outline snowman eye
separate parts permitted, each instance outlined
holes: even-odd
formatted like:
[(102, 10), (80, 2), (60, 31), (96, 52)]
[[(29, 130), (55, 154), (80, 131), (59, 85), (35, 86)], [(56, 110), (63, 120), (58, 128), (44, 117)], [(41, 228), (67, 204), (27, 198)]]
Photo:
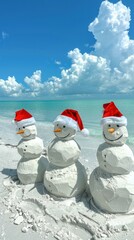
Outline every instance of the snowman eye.
[(56, 125), (59, 126), (59, 124)]
[(111, 127), (110, 123), (108, 126), (109, 127)]
[(115, 126), (119, 127), (121, 126), (117, 125)]
[(21, 129), (20, 127), (19, 130)]
[(65, 124), (63, 127), (64, 128), (66, 128)]
[(23, 128), (24, 129), (25, 129), (24, 125)]

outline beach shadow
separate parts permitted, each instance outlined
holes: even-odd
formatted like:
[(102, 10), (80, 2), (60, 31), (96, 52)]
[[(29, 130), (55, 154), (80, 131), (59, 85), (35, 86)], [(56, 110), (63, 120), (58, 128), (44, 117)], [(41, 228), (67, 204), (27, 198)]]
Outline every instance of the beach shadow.
[(40, 181), (39, 178), (40, 178), (37, 174), (37, 177), (35, 181), (34, 186), (28, 191), (31, 191), (36, 188), (37, 192), (42, 195), (48, 194), (47, 190), (45, 188), (43, 183), (44, 181), (44, 175), (49, 163), (48, 160), (48, 159), (45, 154), (43, 154), (40, 159), (39, 162), (38, 169), (38, 173), (39, 171), (42, 176), (42, 178)]
[(12, 177), (17, 176), (17, 170), (15, 169), (7, 168), (3, 168), (3, 170), (1, 172), (2, 174), (7, 176), (8, 177)]
[[(75, 163), (75, 165), (77, 169), (77, 181), (75, 186), (74, 187), (73, 191), (75, 191), (75, 189), (78, 189), (78, 193), (79, 191), (78, 195), (75, 196), (76, 203), (77, 202), (83, 201), (81, 202), (85, 203), (83, 204), (87, 206), (87, 204), (85, 200), (84, 202), (85, 198), (86, 194), (87, 196), (86, 192), (87, 178), (86, 170), (85, 167), (81, 164), (79, 160)], [(79, 185), (81, 189), (81, 182), (83, 182), (85, 186), (85, 188), (83, 185), (83, 187), (80, 191), (79, 187)]]
[(30, 192), (35, 189), (37, 190), (37, 191), (40, 195), (44, 195), (48, 193), (45, 191), (45, 186), (44, 188), (43, 182), (37, 182), (39, 183), (35, 183), (31, 188), (30, 190), (29, 188), (29, 192)]

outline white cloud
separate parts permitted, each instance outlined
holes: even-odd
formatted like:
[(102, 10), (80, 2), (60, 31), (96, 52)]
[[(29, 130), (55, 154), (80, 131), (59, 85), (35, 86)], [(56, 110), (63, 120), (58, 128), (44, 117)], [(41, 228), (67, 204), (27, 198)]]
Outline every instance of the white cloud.
[(107, 83), (106, 79), (103, 84), (100, 86), (100, 90), (105, 92), (110, 90), (112, 92), (128, 93), (134, 90), (134, 83), (133, 79), (134, 71), (134, 41), (129, 38), (128, 32), (130, 25), (130, 9), (123, 5), (121, 1), (115, 4), (113, 4), (107, 1), (105, 1), (101, 4), (98, 16), (89, 26), (89, 30), (93, 33), (96, 40), (95, 48), (94, 53), (97, 56), (101, 56), (106, 59), (107, 63), (108, 63), (111, 70), (111, 73)]
[(57, 82), (57, 78), (53, 78), (53, 82), (47, 83), (53, 93), (64, 94), (77, 94), (104, 93), (128, 93), (134, 91), (134, 83), (133, 79), (134, 71), (134, 40), (129, 39), (128, 30), (130, 26), (130, 9), (123, 5), (121, 1), (115, 4), (113, 4), (108, 1), (103, 1), (100, 7), (99, 13), (97, 18), (89, 25), (89, 29), (93, 34), (96, 40), (96, 41), (92, 55), (87, 53), (82, 54), (79, 49), (75, 49), (67, 54), (72, 61), (71, 68), (61, 71), (61, 79), (58, 79), (59, 85), (55, 89), (55, 83)]
[(61, 62), (59, 61), (55, 61), (56, 66), (57, 65), (61, 65)]
[(41, 81), (41, 72), (42, 71), (38, 70), (37, 71), (36, 70), (30, 78), (26, 76), (24, 80), (25, 84), (26, 82), (27, 84), (28, 85), (32, 96), (37, 96), (41, 93), (41, 89), (42, 90), (44, 86), (42, 82)]
[[(72, 94), (73, 95), (81, 95), (97, 93), (129, 93), (134, 92), (134, 82), (133, 78), (134, 74), (134, 41), (129, 38), (128, 32), (130, 25), (130, 9), (123, 5), (124, 4), (120, 1), (115, 4), (111, 3), (108, 1), (103, 1), (101, 4), (98, 15), (93, 22), (89, 24), (88, 30), (93, 33), (96, 42), (94, 46), (94, 51), (91, 53), (83, 53), (77, 48), (68, 52), (68, 56), (72, 61), (70, 68), (66, 69), (62, 69), (60, 78), (53, 76), (46, 81), (42, 81), (41, 76), (41, 70), (35, 71), (31, 77), (25, 77), (24, 82), (28, 85), (23, 94), (28, 94), (32, 96), (55, 96)], [(15, 81), (14, 77), (5, 81), (0, 79), (0, 88), (5, 94), (9, 94), (11, 96), (17, 96), (22, 94), (22, 86)], [(14, 90), (10, 87), (10, 83), (14, 86)], [(60, 65), (60, 61), (55, 61), (56, 64)], [(90, 15), (90, 8), (89, 13)]]
[(15, 79), (15, 77), (11, 77), (9, 76), (7, 80), (0, 79), (0, 93), (1, 93), (0, 95), (7, 96), (17, 97), (21, 95), (22, 93), (23, 88), (21, 84), (18, 83)]
[(1, 34), (3, 40), (7, 38), (9, 36), (8, 33), (7, 33), (3, 31)]
[(107, 1), (105, 1), (101, 4), (98, 16), (89, 26), (89, 32), (90, 30), (93, 34), (96, 40), (94, 55), (101, 56), (105, 58), (110, 61), (110, 63), (111, 67), (115, 67), (119, 66), (121, 60), (125, 59), (133, 50), (134, 53), (134, 41), (130, 41), (128, 34), (128, 30), (130, 25), (130, 9), (123, 5), (121, 1), (115, 4), (113, 4)]
[[(86, 53), (85, 54), (81, 54), (79, 49), (77, 48), (68, 53), (69, 58), (71, 58), (72, 62), (71, 68), (66, 70), (62, 70), (61, 75), (61, 79), (53, 77), (51, 81), (46, 83), (46, 85), (50, 92), (54, 93), (63, 94), (88, 94), (92, 92), (96, 92), (99, 86), (98, 83), (99, 82), (103, 82), (105, 77), (106, 79), (108, 75), (109, 77), (109, 71), (110, 71), (104, 58), (93, 56), (95, 55), (90, 55)], [(98, 81), (98, 77), (99, 77), (99, 81)]]

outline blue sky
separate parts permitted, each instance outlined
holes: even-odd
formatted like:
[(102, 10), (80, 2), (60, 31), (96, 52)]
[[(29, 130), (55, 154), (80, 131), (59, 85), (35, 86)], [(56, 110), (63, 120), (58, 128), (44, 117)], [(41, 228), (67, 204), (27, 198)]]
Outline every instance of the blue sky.
[[(11, 0), (0, 0), (0, 97), (3, 98), (13, 97), (14, 99), (21, 98), (51, 98), (64, 97), (69, 95), (74, 96), (88, 96), (104, 94), (108, 93), (111, 94), (117, 93), (122, 94), (133, 94), (134, 84), (129, 73), (130, 68), (132, 74), (134, 63), (133, 57), (134, 51), (134, 30), (134, 4), (132, 0), (122, 0), (119, 7), (117, 0), (112, 0), (107, 3), (101, 0), (56, 0)], [(118, 51), (113, 44), (120, 46), (121, 40), (121, 48), (118, 56), (114, 58)], [(96, 18), (100, 19), (97, 24), (94, 22)], [(112, 30), (107, 31), (107, 21), (108, 22), (108, 28)], [(110, 45), (106, 46), (109, 41), (111, 41)], [(124, 21), (122, 14), (126, 16)], [(131, 9), (130, 14), (127, 6)], [(113, 20), (109, 21), (110, 17)], [(124, 45), (127, 41), (127, 46)], [(126, 34), (128, 28), (129, 32)]]

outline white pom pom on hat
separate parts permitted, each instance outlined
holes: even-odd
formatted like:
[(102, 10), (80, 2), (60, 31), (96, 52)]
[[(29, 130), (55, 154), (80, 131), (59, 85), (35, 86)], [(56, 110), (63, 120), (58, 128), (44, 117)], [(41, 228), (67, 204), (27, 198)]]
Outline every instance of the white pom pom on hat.
[(82, 134), (82, 135), (87, 136), (89, 136), (89, 132), (88, 129), (84, 128), (84, 126), (81, 118), (78, 112), (79, 111), (77, 111), (73, 109), (68, 109), (64, 110), (61, 114), (62, 115), (57, 116), (57, 117), (54, 122), (54, 125), (57, 121), (58, 122), (65, 124), (70, 127), (76, 130), (77, 132), (78, 130), (79, 128), (80, 130)]
[(101, 120), (101, 124), (103, 127), (103, 125), (112, 123), (115, 124), (119, 124), (121, 126), (127, 126), (127, 118), (124, 116), (123, 115), (119, 110), (114, 103), (115, 102), (109, 102), (111, 103), (107, 103), (103, 104), (104, 112), (103, 110), (103, 115)]
[(86, 137), (87, 136), (89, 136), (89, 130), (85, 128), (84, 127), (81, 131), (82, 135)]

